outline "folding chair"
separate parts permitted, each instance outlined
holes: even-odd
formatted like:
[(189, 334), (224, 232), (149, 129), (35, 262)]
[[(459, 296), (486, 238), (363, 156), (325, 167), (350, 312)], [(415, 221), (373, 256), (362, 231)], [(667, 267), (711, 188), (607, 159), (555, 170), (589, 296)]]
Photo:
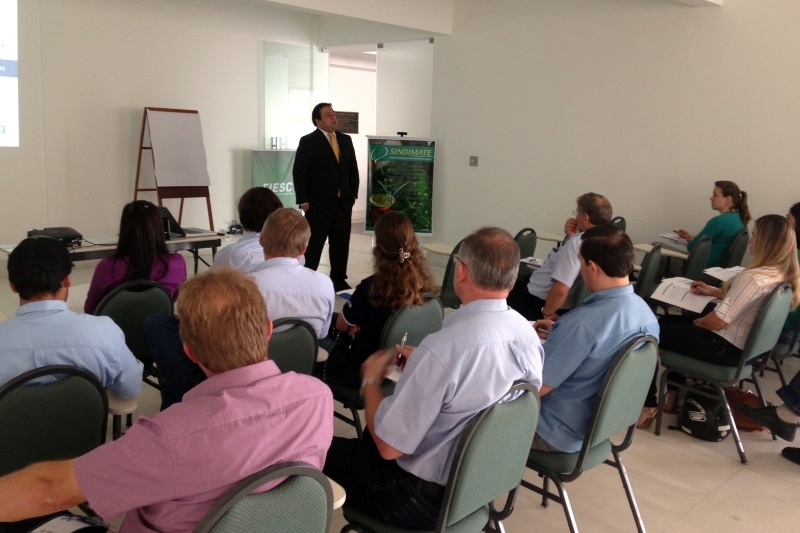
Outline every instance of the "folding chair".
[[(508, 398), (512, 394), (521, 393), (513, 401), (496, 402), (473, 417), (461, 435), (452, 463), (436, 527), (432, 533), (477, 533), (482, 531), (497, 532), (503, 531), (502, 521), (508, 517), (513, 510), (517, 492), (524, 470), (525, 462), (538, 422), (540, 401), (537, 390), (528, 383), (520, 383), (512, 387), (503, 398)], [(345, 503), (342, 511), (348, 523), (340, 532), (413, 533), (408, 530), (388, 525)], [(493, 501), (507, 493), (506, 503), (501, 511), (495, 511)]]
[[(531, 228), (522, 228), (514, 238), (520, 249), (520, 257), (524, 259), (534, 255), (537, 243), (537, 236), (535, 231)], [(531, 271), (526, 264), (520, 264), (518, 274), (518, 279), (524, 281), (530, 277)]]
[(291, 371), (301, 374), (312, 375), (317, 358), (318, 348), (318, 339), (315, 330), (306, 322), (298, 318), (284, 318), (276, 320), (273, 324), (273, 328), (277, 329), (283, 326), (291, 326), (287, 329), (273, 334), (268, 343), (268, 357), (275, 362), (283, 373)]
[[(657, 362), (657, 349), (655, 337), (639, 336), (628, 342), (621, 350), (610, 366), (601, 385), (580, 451), (573, 453), (556, 453), (531, 450), (526, 467), (538, 472), (544, 479), (542, 488), (524, 480), (521, 485), (542, 496), (542, 506), (547, 508), (549, 499), (562, 504), (571, 533), (576, 533), (578, 529), (564, 483), (575, 481), (585, 471), (604, 463), (614, 467), (618, 470), (638, 531), (644, 533), (645, 529), (621, 456), (622, 452), (630, 447), (638, 418), (644, 404)], [(612, 444), (610, 437), (627, 428), (626, 436), (619, 445)], [(555, 482), (559, 495), (549, 492), (549, 480)], [(613, 460), (608, 459), (609, 454), (613, 455)]]
[(453, 283), (455, 266), (454, 261), (455, 261), (454, 257), (458, 252), (463, 241), (463, 239), (457, 243), (450, 255), (446, 266), (442, 284), (441, 295), (441, 300), (443, 307), (450, 308), (457, 308), (462, 304), (455, 292)]
[(620, 229), (624, 232), (626, 232), (626, 221), (623, 217), (619, 216), (614, 218), (610, 221), (610, 225), (611, 225)]
[[(792, 297), (791, 286), (787, 283), (782, 283), (771, 292), (755, 319), (746, 341), (741, 358), (737, 367), (728, 367), (701, 361), (670, 350), (664, 350), (661, 355), (661, 364), (666, 368), (662, 374), (658, 394), (658, 412), (656, 422), (655, 434), (660, 435), (664, 401), (666, 394), (666, 387), (668, 383), (682, 390), (692, 390), (697, 394), (716, 399), (724, 405), (724, 413), (732, 431), (741, 462), (747, 463), (745, 452), (728, 402), (723, 389), (723, 383), (749, 381), (755, 385), (762, 407), (766, 405), (758, 380), (753, 371), (752, 360), (772, 350), (778, 339), (790, 308)], [(686, 384), (671, 381), (667, 378), (670, 372), (677, 372), (712, 385), (717, 394), (708, 393)]]

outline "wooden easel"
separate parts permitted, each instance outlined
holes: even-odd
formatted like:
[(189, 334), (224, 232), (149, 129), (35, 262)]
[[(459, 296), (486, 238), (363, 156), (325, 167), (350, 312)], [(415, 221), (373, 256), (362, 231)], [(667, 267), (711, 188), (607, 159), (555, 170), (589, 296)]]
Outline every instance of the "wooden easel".
[(142, 159), (145, 150), (149, 151), (155, 170), (155, 160), (153, 155), (152, 140), (150, 141), (151, 146), (144, 146), (144, 141), (146, 130), (149, 136), (147, 117), (148, 111), (178, 113), (189, 113), (198, 114), (198, 110), (188, 110), (150, 107), (144, 108), (138, 155), (134, 200), (138, 199), (138, 192), (156, 192), (159, 206), (163, 206), (163, 199), (169, 199), (180, 198), (180, 205), (178, 223), (182, 223), (182, 214), (185, 198), (205, 198), (209, 217), (209, 229), (213, 231), (214, 229), (209, 187), (205, 186), (158, 186), (157, 171), (155, 175), (155, 188), (139, 188)]

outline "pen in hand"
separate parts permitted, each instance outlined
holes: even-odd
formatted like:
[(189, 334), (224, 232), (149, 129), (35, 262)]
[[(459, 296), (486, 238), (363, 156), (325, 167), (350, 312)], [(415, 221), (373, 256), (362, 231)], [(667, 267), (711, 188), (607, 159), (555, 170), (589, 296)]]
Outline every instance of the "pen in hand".
[[(402, 354), (398, 354), (398, 360), (397, 358), (396, 368), (400, 371), (403, 360), (403, 356)], [(402, 348), (405, 346), (407, 339), (408, 334), (407, 332), (402, 336), (400, 347)]]

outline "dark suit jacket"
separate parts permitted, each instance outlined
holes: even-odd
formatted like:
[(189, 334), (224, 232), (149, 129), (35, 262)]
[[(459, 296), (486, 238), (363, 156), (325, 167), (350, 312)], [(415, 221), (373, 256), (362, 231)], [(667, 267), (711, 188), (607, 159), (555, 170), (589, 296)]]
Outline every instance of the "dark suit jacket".
[(357, 197), (359, 186), (359, 176), (353, 144), (350, 136), (339, 132), (335, 133), (340, 153), (340, 160), (337, 162), (331, 145), (323, 132), (318, 129), (301, 138), (298, 147), (293, 168), (293, 178), (297, 204), (322, 205), (336, 200), (338, 191), (341, 191), (341, 199), (345, 205), (352, 205)]

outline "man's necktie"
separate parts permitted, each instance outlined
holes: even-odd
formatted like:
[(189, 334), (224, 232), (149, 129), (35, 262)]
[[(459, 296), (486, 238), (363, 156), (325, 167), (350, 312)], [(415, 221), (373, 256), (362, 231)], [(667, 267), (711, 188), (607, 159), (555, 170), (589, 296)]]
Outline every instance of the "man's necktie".
[(333, 151), (337, 160), (337, 163), (340, 159), (340, 153), (338, 144), (336, 138), (335, 133), (330, 132), (332, 133), (328, 133)]
[[(330, 139), (332, 148), (336, 158), (338, 163), (340, 159), (340, 154), (338, 144), (336, 138), (335, 133), (331, 132), (327, 134)], [(341, 191), (337, 191), (337, 197), (341, 197)]]

